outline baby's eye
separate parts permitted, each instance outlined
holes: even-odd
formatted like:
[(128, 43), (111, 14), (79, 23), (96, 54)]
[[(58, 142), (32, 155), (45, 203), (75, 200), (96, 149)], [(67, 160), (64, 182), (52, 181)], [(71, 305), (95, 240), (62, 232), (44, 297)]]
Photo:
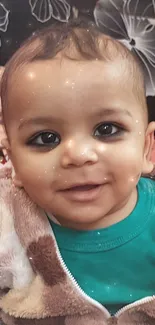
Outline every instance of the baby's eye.
[(51, 132), (43, 132), (41, 133), (40, 133), (32, 137), (31, 138), (28, 143), (28, 144), (33, 146), (48, 147), (52, 147), (52, 148), (56, 146), (60, 143), (60, 139), (59, 135), (55, 134), (57, 133)]
[(118, 135), (122, 132), (122, 128), (111, 123), (103, 123), (101, 124), (96, 128), (94, 133), (95, 137), (102, 138), (106, 138)]

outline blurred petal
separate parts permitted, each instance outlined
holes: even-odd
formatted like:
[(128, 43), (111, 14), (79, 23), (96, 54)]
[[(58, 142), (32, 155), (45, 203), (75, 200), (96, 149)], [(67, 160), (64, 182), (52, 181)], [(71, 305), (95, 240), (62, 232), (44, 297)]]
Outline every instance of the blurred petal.
[(140, 61), (144, 69), (145, 78), (146, 82), (146, 94), (150, 96), (155, 96), (155, 0), (124, 0), (121, 4), (121, 1), (107, 0), (100, 0), (97, 4), (94, 11), (94, 15), (96, 23), (103, 32), (113, 37), (118, 39), (122, 42), (132, 51), (136, 54)]
[(31, 6), (31, 11), (32, 15), (34, 15), (36, 19), (42, 23), (47, 22), (52, 17), (63, 22), (68, 21), (70, 14), (70, 5), (65, 1), (67, 0), (29, 0), (30, 8)]
[(9, 20), (9, 12), (1, 2), (0, 4), (0, 30), (4, 32), (6, 32), (8, 26)]
[(151, 23), (149, 24), (155, 25), (155, 18), (151, 18), (147, 20)]
[[(147, 95), (155, 95), (155, 25), (151, 25), (150, 21), (146, 18), (140, 18), (124, 14), (123, 18), (124, 20), (130, 41), (128, 45), (130, 46), (130, 49), (134, 51), (138, 57), (144, 68), (145, 77), (146, 81), (146, 91)], [(125, 45), (126, 41), (122, 41)]]
[(155, 96), (155, 52), (154, 55), (153, 60), (151, 60), (146, 56), (144, 54), (137, 50), (134, 50), (134, 51), (137, 55), (138, 56), (143, 67), (144, 75), (145, 75), (146, 91), (146, 96)]
[(124, 3), (124, 12), (129, 15), (131, 16), (140, 17), (150, 18), (154, 18), (154, 9), (155, 7), (154, 0), (126, 0)]
[(97, 25), (104, 33), (109, 35), (115, 38), (120, 39), (127, 38), (128, 40), (128, 37), (125, 25), (120, 11), (120, 7), (123, 8), (123, 2), (121, 1), (117, 1), (111, 0), (107, 1), (101, 0), (97, 2), (97, 3), (94, 10), (94, 15), (95, 21)]
[(64, 0), (51, 0), (52, 12), (52, 17), (62, 22), (64, 22), (68, 21), (68, 20), (70, 16), (70, 10), (71, 8), (69, 4)]
[(121, 12), (123, 7), (124, 1), (125, 0), (99, 0), (98, 2), (97, 0), (96, 7), (98, 7), (98, 11), (100, 6), (101, 7), (105, 9), (107, 11), (112, 13), (115, 7), (117, 10), (121, 10)]

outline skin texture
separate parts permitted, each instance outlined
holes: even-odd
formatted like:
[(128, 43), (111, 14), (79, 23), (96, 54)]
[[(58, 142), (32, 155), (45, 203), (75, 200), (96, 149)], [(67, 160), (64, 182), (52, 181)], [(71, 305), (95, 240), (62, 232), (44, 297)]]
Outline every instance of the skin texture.
[[(94, 229), (108, 226), (118, 222), (128, 216), (135, 206), (137, 199), (136, 185), (142, 173), (150, 173), (154, 167), (150, 160), (154, 136), (155, 124), (151, 122), (147, 128), (144, 111), (146, 109), (133, 93), (133, 81), (130, 74), (117, 57), (113, 62), (107, 63), (100, 61), (74, 61), (56, 58), (50, 61), (38, 61), (27, 65), (20, 71), (16, 72), (9, 90), (8, 107), (5, 114), (8, 139), (5, 143), (15, 170), (15, 185), (24, 187), (31, 199), (44, 209), (55, 216), (62, 225), (77, 229)], [(63, 190), (78, 183), (91, 183), (101, 184), (95, 199), (81, 201), (72, 197), (72, 193)], [(56, 144), (40, 147), (35, 144), (42, 143), (42, 137), (38, 136), (34, 143), (34, 135), (44, 132), (56, 133)], [(112, 132), (107, 136), (97, 128), (102, 123), (106, 129), (107, 122)], [(33, 136), (33, 144), (29, 142)], [(35, 118), (38, 122), (32, 122)]]

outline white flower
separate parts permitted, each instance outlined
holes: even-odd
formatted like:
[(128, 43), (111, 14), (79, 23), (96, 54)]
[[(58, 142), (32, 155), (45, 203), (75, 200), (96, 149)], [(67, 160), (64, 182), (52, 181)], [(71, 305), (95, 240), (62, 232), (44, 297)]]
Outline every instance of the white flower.
[[(0, 31), (5, 32), (7, 31), (7, 29), (9, 21), (9, 12), (1, 2), (0, 4)], [(1, 39), (0, 41), (0, 47), (1, 45)]]
[(94, 11), (94, 15), (96, 23), (104, 33), (108, 34), (113, 37), (118, 39), (124, 43), (130, 50), (136, 54), (140, 61), (144, 69), (145, 78), (146, 82), (146, 95), (155, 96), (155, 0), (116, 0), (102, 0), (98, 1)]
[(31, 12), (33, 16), (35, 16), (36, 19), (42, 23), (44, 23), (48, 21), (52, 17), (57, 20), (64, 22), (68, 21), (68, 20), (70, 16), (70, 12), (71, 8), (69, 4), (68, 4), (66, 0), (29, 0), (29, 3), (31, 8)]

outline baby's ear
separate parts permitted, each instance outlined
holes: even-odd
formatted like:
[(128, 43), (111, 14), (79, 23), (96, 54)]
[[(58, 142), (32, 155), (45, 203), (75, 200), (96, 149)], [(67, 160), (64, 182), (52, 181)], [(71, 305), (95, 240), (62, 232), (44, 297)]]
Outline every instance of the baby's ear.
[(149, 123), (146, 133), (145, 140), (144, 153), (143, 164), (143, 168), (142, 173), (145, 174), (149, 174), (153, 171), (154, 167), (154, 163), (152, 157), (153, 150), (155, 141), (154, 138), (155, 126), (155, 122), (150, 122), (152, 123)]
[(151, 156), (151, 159), (153, 162), (155, 166), (155, 140), (154, 142)]
[(22, 185), (22, 183), (19, 177), (18, 176), (18, 172), (17, 174), (12, 163), (11, 156), (11, 151), (9, 142), (7, 138), (3, 138), (1, 142), (3, 150), (5, 150), (6, 151), (9, 158), (11, 162), (12, 175), (11, 173), (13, 184), (18, 187), (20, 188), (24, 187)]

